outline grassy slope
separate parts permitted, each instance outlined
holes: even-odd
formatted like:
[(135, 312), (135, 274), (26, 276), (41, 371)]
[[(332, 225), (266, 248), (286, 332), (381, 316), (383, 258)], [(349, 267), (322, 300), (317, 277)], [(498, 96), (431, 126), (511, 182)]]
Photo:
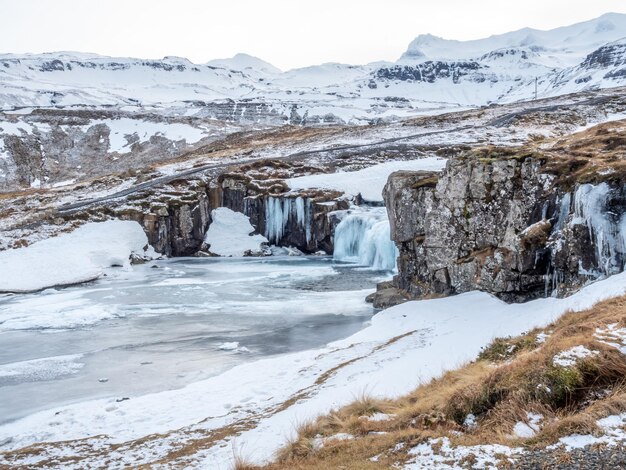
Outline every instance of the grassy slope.
[[(281, 451), (277, 462), (261, 468), (273, 470), (320, 469), (332, 468), (351, 469), (390, 468), (392, 464), (406, 462), (409, 458), (407, 450), (431, 438), (448, 437), (454, 445), (500, 444), (535, 449), (557, 442), (560, 437), (574, 433), (591, 434), (600, 432), (595, 423), (599, 418), (626, 411), (626, 357), (618, 349), (603, 342), (596, 333), (612, 323), (626, 328), (626, 296), (600, 303), (584, 312), (566, 314), (546, 329), (532, 331), (522, 336), (495, 340), (476, 361), (420, 387), (409, 395), (397, 400), (375, 400), (364, 397), (348, 406), (301, 427), (298, 438)], [(542, 428), (534, 437), (524, 439), (512, 436), (515, 423), (527, 420), (528, 411), (544, 415)], [(580, 345), (597, 352), (569, 367), (554, 365), (553, 360), (558, 353)], [(339, 433), (351, 434), (355, 438), (347, 440), (327, 440), (323, 446), (319, 445), (320, 437), (334, 436)], [(389, 414), (391, 419), (376, 421), (365, 418), (375, 413)], [(468, 414), (476, 415), (477, 425), (471, 428), (463, 424)], [(259, 468), (240, 461), (237, 466), (239, 470)], [(540, 333), (548, 336), (543, 340)], [(377, 456), (376, 462), (369, 459)]]

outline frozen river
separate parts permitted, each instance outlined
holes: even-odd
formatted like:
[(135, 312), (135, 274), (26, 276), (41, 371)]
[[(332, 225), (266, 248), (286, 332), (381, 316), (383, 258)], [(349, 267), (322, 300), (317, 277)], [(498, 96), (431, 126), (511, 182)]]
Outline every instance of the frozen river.
[(363, 300), (384, 274), (335, 263), (329, 257), (269, 257), (236, 259), (178, 258), (134, 266), (132, 270), (110, 269), (104, 278), (94, 283), (58, 290), (51, 289), (37, 294), (0, 296), (0, 423), (11, 421), (39, 410), (99, 397), (113, 397), (122, 400), (141, 394), (177, 388), (219, 373), (237, 364), (267, 356), (318, 347), (361, 329), (375, 311)]

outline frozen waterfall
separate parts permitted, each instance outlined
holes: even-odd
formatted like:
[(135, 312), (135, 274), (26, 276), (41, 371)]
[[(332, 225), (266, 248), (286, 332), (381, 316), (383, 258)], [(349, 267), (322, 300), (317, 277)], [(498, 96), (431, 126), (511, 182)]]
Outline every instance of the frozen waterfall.
[(603, 274), (607, 275), (614, 274), (623, 270), (626, 263), (626, 215), (614, 214), (607, 206), (609, 201), (611, 189), (605, 182), (598, 185), (584, 184), (576, 190), (574, 197), (574, 223), (581, 223), (586, 225), (591, 239), (595, 245), (596, 251), (596, 259)]
[(305, 233), (307, 244), (311, 239), (311, 224), (313, 216), (311, 202), (309, 199), (305, 199), (301, 197), (291, 198), (268, 197), (265, 206), (265, 219), (266, 223), (264, 236), (272, 243), (278, 243), (284, 236), (289, 220), (295, 221), (298, 226), (302, 227)]
[(395, 270), (398, 253), (396, 246), (390, 238), (390, 227), (385, 208), (375, 207), (377, 208), (358, 208), (345, 215), (334, 231), (334, 252), (333, 256), (335, 260), (354, 263), (380, 270)]

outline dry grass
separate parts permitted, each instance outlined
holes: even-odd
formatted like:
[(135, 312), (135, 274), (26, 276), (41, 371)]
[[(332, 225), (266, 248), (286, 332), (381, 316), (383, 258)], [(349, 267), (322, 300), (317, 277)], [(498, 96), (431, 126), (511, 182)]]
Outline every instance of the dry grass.
[(584, 131), (557, 140), (548, 147), (546, 152), (547, 160), (545, 170), (556, 175), (558, 183), (562, 185), (571, 186), (575, 183), (598, 183), (604, 181), (622, 182), (626, 180), (626, 120), (622, 120), (601, 124)]
[[(562, 436), (574, 433), (598, 433), (596, 421), (602, 417), (626, 411), (626, 357), (616, 349), (597, 340), (593, 333), (613, 322), (626, 327), (626, 296), (600, 303), (584, 312), (566, 314), (553, 324), (542, 330), (537, 329), (518, 337), (497, 339), (472, 363), (421, 386), (409, 395), (396, 400), (377, 400), (363, 395), (347, 406), (300, 426), (297, 437), (280, 452), (275, 463), (260, 468), (276, 470), (391, 468), (394, 463), (406, 461), (408, 449), (430, 438), (447, 437), (456, 445), (499, 444), (539, 448), (554, 443)], [(526, 420), (528, 411), (544, 415), (542, 428), (533, 438), (524, 439), (511, 436), (516, 422)], [(552, 363), (555, 355), (580, 344), (598, 353), (578, 361), (575, 366), (565, 368)], [(463, 423), (469, 413), (476, 416), (477, 426), (471, 429)], [(390, 418), (380, 421), (366, 419), (376, 413), (385, 413)], [(330, 437), (340, 433), (352, 435), (353, 439), (336, 441)], [(536, 335), (541, 332), (549, 335), (544, 343), (538, 341)]]
[(529, 158), (539, 161), (544, 172), (555, 176), (555, 185), (570, 190), (578, 183), (589, 183), (596, 184), (603, 182), (623, 183), (626, 179), (626, 120), (603, 123), (580, 132), (556, 139), (542, 139), (530, 138), (526, 145), (519, 147), (501, 147), (490, 145), (470, 150), (462, 154), (460, 158), (476, 160), (486, 165), (503, 160), (513, 160), (521, 162)]

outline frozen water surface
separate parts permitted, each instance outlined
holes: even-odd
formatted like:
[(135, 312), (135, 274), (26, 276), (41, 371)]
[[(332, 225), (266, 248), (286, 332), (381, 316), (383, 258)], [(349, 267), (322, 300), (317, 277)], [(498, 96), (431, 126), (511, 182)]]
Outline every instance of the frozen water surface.
[(146, 263), (129, 270), (109, 269), (105, 278), (89, 284), (58, 290), (52, 289), (36, 294), (0, 296), (0, 423), (14, 420), (39, 410), (98, 397), (115, 397), (120, 400), (141, 394), (175, 388), (219, 373), (237, 364), (267, 356), (317, 347), (359, 331), (374, 312), (363, 300), (384, 273), (334, 263), (329, 257), (273, 257), (266, 258), (210, 259), (184, 258)]

